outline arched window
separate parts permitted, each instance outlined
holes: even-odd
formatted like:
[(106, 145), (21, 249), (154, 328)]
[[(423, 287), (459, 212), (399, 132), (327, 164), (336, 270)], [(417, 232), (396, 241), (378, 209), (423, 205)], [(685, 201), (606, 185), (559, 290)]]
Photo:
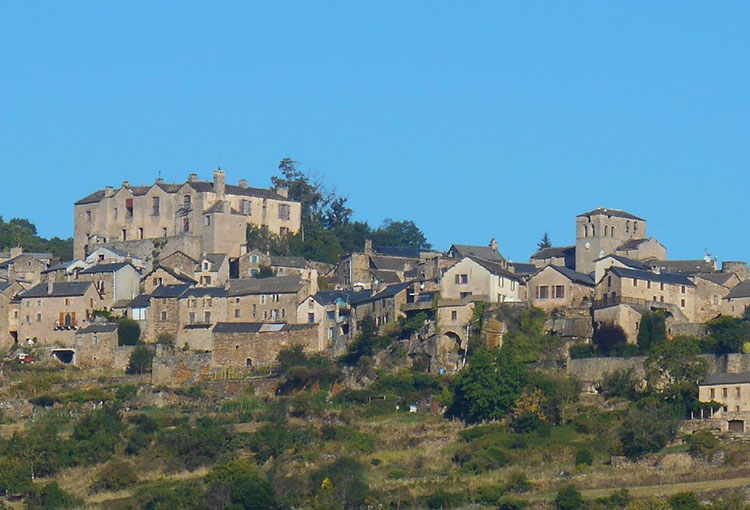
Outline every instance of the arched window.
[(635, 234), (638, 230), (638, 223), (636, 220), (633, 225), (633, 230)]
[(605, 225), (604, 230), (604, 237), (607, 237), (609, 233), (609, 227)]
[(627, 220), (626, 223), (626, 233), (629, 233), (630, 231), (630, 220)]
[(591, 226), (592, 230), (592, 237), (595, 237), (596, 235), (595, 225), (592, 224)]
[(584, 237), (588, 237), (588, 226), (586, 225), (584, 225)]
[(615, 233), (615, 228), (613, 225), (610, 229), (610, 237), (614, 237)]

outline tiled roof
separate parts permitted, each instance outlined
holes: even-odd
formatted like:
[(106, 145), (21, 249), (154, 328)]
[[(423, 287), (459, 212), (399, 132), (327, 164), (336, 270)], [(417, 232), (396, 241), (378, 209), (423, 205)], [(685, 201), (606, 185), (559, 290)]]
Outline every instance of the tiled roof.
[(98, 264), (90, 267), (82, 271), (81, 270), (81, 274), (88, 274), (107, 273), (114, 272), (118, 271), (123, 268), (129, 266), (134, 269), (136, 269), (130, 263), (126, 262), (121, 262), (119, 263), (112, 263)]
[(469, 258), (481, 266), (488, 270), (491, 274), (508, 278), (516, 281), (520, 281), (519, 275), (511, 272), (501, 266), (500, 264), (488, 261), (474, 256), (470, 256)]
[(397, 257), (406, 258), (419, 259), (423, 253), (430, 253), (431, 250), (407, 247), (380, 246), (374, 249), (377, 254), (392, 257)]
[(613, 266), (608, 270), (620, 277), (633, 278), (662, 283), (691, 286), (691, 287), (695, 287), (695, 283), (684, 275), (671, 273), (656, 273), (645, 271), (623, 268)]
[(162, 270), (177, 279), (183, 282), (188, 283), (197, 283), (197, 281), (191, 277), (184, 274), (185, 273), (180, 273), (169, 267), (159, 265), (154, 268), (149, 275), (153, 273), (158, 270)]
[(493, 262), (498, 262), (502, 263), (505, 262), (505, 258), (495, 250), (488, 246), (478, 246), (453, 244), (448, 252), (455, 252), (457, 258), (472, 257), (479, 258)]
[(741, 282), (731, 289), (725, 299), (732, 299), (745, 298), (750, 297), (750, 280), (746, 280)]
[(572, 281), (576, 283), (585, 285), (593, 287), (595, 284), (594, 279), (590, 275), (578, 272), (564, 266), (550, 265), (550, 267), (562, 274)]
[(397, 257), (390, 257), (374, 255), (370, 255), (371, 267), (380, 270), (400, 271), (404, 271), (405, 266), (408, 261), (408, 259)]
[(275, 267), (281, 267), (304, 268), (307, 266), (307, 262), (304, 257), (292, 256), (271, 256), (270, 266)]
[(372, 296), (372, 290), (357, 291), (321, 291), (314, 295), (314, 299), (323, 305), (328, 305), (340, 299), (345, 303), (354, 304), (367, 300)]
[(140, 294), (133, 299), (127, 306), (129, 308), (147, 308), (150, 303), (151, 296), (147, 294)]
[(671, 260), (663, 261), (655, 260), (650, 263), (651, 267), (656, 268), (663, 272), (696, 274), (695, 273), (713, 272), (715, 267), (713, 261), (706, 261), (703, 259), (696, 259), (694, 260)]
[(742, 373), (720, 373), (708, 374), (698, 385), (710, 385), (729, 384), (750, 383), (750, 372), (744, 372)]
[(539, 269), (534, 264), (526, 263), (521, 263), (513, 262), (508, 264), (509, 266), (515, 274), (520, 275), (530, 275), (535, 273)]
[(90, 333), (109, 333), (117, 331), (118, 327), (117, 324), (111, 323), (106, 323), (98, 324), (94, 323), (84, 328), (77, 330), (76, 333), (78, 335)]
[(380, 282), (388, 284), (393, 283), (397, 283), (402, 282), (396, 273), (397, 272), (391, 271), (384, 271), (372, 269), (371, 272), (374, 277)]
[(276, 323), (248, 322), (218, 322), (213, 329), (213, 333), (258, 333), (296, 330), (313, 329), (317, 328), (317, 324), (298, 324)]
[(201, 257), (201, 261), (206, 260), (210, 262), (212, 266), (212, 270), (218, 270), (221, 265), (227, 260), (227, 254), (222, 254), (212, 253), (210, 254), (205, 254)]
[(290, 275), (292, 276), (280, 276), (265, 278), (258, 278), (230, 280), (229, 285), (228, 296), (234, 296), (264, 294), (289, 293), (297, 293), (300, 289), (302, 285), (298, 276)]
[(604, 215), (636, 220), (645, 221), (641, 218), (625, 211), (617, 209), (601, 208), (597, 208), (593, 210), (585, 213), (583, 213), (578, 215), (578, 217), (598, 215)]
[(79, 282), (54, 282), (51, 294), (48, 291), (48, 286), (47, 282), (43, 282), (20, 294), (21, 298), (57, 297), (72, 297), (83, 296), (93, 284), (92, 282)]
[(154, 298), (179, 298), (183, 294), (189, 289), (191, 288), (191, 284), (175, 284), (173, 285), (162, 285), (158, 287), (152, 292), (151, 297)]
[(214, 298), (227, 297), (227, 291), (222, 287), (192, 287), (185, 292), (180, 296), (181, 298), (192, 297), (210, 297)]
[(729, 272), (731, 273), (704, 273), (698, 274), (695, 276), (722, 286), (726, 285), (729, 280), (737, 277), (736, 274)]
[(650, 267), (643, 263), (639, 261), (626, 257), (614, 254), (610, 254), (593, 261), (596, 262), (608, 258), (612, 258), (632, 269), (636, 269), (640, 270), (649, 271)]
[(540, 250), (531, 256), (531, 259), (544, 259), (551, 258), (568, 257), (575, 256), (575, 246), (562, 246), (558, 247), (551, 247)]

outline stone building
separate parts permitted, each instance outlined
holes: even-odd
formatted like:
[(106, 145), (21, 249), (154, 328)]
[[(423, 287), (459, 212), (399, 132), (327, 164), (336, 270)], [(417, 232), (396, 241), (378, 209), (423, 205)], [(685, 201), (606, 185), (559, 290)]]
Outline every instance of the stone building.
[(199, 286), (214, 287), (218, 287), (222, 286), (228, 282), (230, 276), (229, 271), (229, 262), (228, 257), (224, 254), (215, 253), (213, 254), (204, 254), (195, 265), (193, 275), (193, 279), (197, 281)]
[(218, 323), (228, 321), (228, 293), (224, 288), (208, 287), (195, 287), (187, 290), (178, 298), (178, 334), (176, 340), (176, 345), (181, 347), (186, 346), (193, 350), (204, 350), (209, 351), (213, 349), (212, 342), (211, 328)]
[(489, 261), (471, 256), (462, 259), (443, 274), (440, 283), (440, 294), (442, 298), (451, 299), (462, 299), (470, 295), (485, 296), (485, 301), (494, 302), (521, 302), (521, 278), (517, 275), (504, 268), (502, 264)]
[(156, 266), (151, 272), (143, 277), (143, 290), (145, 294), (150, 294), (159, 287), (163, 285), (170, 285), (183, 284), (196, 285), (197, 281), (191, 276), (184, 273), (178, 268), (173, 269), (167, 266)]
[(127, 346), (119, 347), (118, 342), (117, 325), (113, 323), (93, 323), (76, 331), (75, 337), (76, 340), (72, 364), (85, 368), (116, 368), (123, 371), (126, 367), (134, 346)]
[(667, 256), (667, 249), (656, 238), (645, 238), (641, 239), (629, 239), (622, 243), (616, 250), (616, 254), (630, 259), (642, 261), (658, 259), (663, 261)]
[(188, 284), (177, 284), (175, 285), (162, 285), (152, 292), (148, 299), (148, 307), (145, 322), (146, 327), (141, 329), (141, 337), (144, 342), (155, 343), (160, 334), (169, 334), (178, 341), (179, 329), (179, 300), (182, 295), (189, 290), (192, 286)]
[(95, 250), (88, 254), (84, 261), (87, 267), (88, 266), (99, 264), (129, 263), (140, 271), (143, 270), (146, 265), (144, 260), (138, 257), (132, 255), (126, 251), (114, 248), (101, 246), (95, 249)]
[(588, 274), (594, 270), (594, 261), (606, 255), (617, 253), (619, 247), (628, 241), (635, 239), (646, 239), (647, 225), (645, 220), (623, 210), (598, 208), (591, 211), (578, 215), (576, 219), (575, 271)]
[(693, 275), (693, 274), (717, 272), (717, 259), (711, 259), (709, 255), (703, 259), (673, 260), (654, 260), (648, 261), (649, 268), (655, 272), (664, 272)]
[(650, 271), (649, 266), (639, 261), (615, 254), (609, 254), (594, 261), (594, 265), (593, 278), (596, 283), (600, 282), (608, 268), (612, 267), (619, 267), (629, 269), (644, 271)]
[(105, 263), (94, 265), (78, 273), (78, 279), (81, 281), (89, 281), (94, 283), (103, 307), (108, 308), (112, 306), (116, 301), (126, 299), (132, 299), (139, 294), (140, 288), (140, 273), (128, 262), (122, 262), (118, 263)]
[(549, 265), (539, 271), (529, 279), (526, 285), (528, 290), (529, 300), (535, 306), (547, 310), (562, 307), (572, 307), (588, 306), (593, 295), (595, 283), (592, 277), (562, 266)]
[(350, 335), (352, 318), (352, 307), (372, 297), (372, 289), (360, 291), (321, 291), (302, 300), (297, 307), (297, 324), (316, 324), (318, 328), (318, 345), (320, 350), (330, 349), (334, 352), (342, 352), (346, 347), (351, 339)]
[(227, 293), (229, 302), (228, 307), (228, 320), (235, 322), (287, 322), (294, 323), (297, 319), (297, 304), (312, 291), (317, 291), (317, 282), (306, 282), (295, 276), (279, 276), (277, 277), (242, 279), (229, 281)]
[(262, 267), (266, 267), (270, 268), (271, 264), (271, 256), (257, 249), (252, 249), (238, 258), (238, 273), (235, 277), (240, 279), (253, 278), (258, 276)]
[(571, 269), (575, 269), (575, 260), (576, 246), (560, 246), (541, 249), (530, 257), (530, 261), (536, 268), (542, 268), (551, 265), (566, 267)]
[(389, 285), (379, 292), (367, 298), (360, 300), (350, 305), (352, 310), (351, 320), (349, 332), (350, 339), (353, 339), (359, 330), (363, 319), (369, 315), (374, 319), (376, 328), (382, 332), (385, 326), (398, 320), (399, 317), (404, 316), (402, 308), (407, 302), (407, 295), (413, 292), (414, 282), (405, 282)]
[(423, 259), (413, 256), (428, 253), (421, 250), (408, 250), (400, 251), (388, 250), (388, 253), (394, 253), (398, 255), (388, 255), (380, 253), (372, 248), (372, 241), (366, 240), (364, 252), (356, 252), (342, 257), (335, 269), (334, 278), (339, 288), (359, 290), (370, 289), (390, 284), (403, 282), (407, 279), (406, 274), (413, 271), (419, 266)]
[(22, 289), (19, 283), (4, 281), (0, 281), (0, 353), (4, 352), (11, 348), (17, 341), (18, 307), (12, 305), (14, 298)]
[(179, 250), (178, 250), (160, 258), (157, 265), (181, 272), (183, 274), (191, 274), (198, 263), (196, 259)]
[(696, 285), (695, 309), (694, 318), (695, 322), (705, 323), (716, 317), (722, 313), (722, 303), (725, 297), (727, 297), (733, 288), (737, 286), (741, 281), (739, 277), (733, 273), (699, 273), (692, 277)]
[(75, 202), (74, 257), (84, 258), (102, 244), (153, 239), (163, 239), (178, 236), (192, 236), (201, 240), (203, 253), (225, 253), (232, 257), (240, 257), (245, 240), (245, 230), (248, 225), (267, 228), (270, 232), (280, 235), (298, 232), (301, 219), (301, 203), (289, 199), (285, 189), (272, 190), (250, 187), (244, 178), (238, 185), (226, 184), (225, 173), (218, 168), (214, 173), (212, 182), (201, 181), (196, 174), (191, 174), (185, 183), (168, 184), (159, 179), (151, 186), (132, 186), (125, 180), (118, 189), (109, 186)]
[(750, 280), (744, 280), (735, 286), (728, 292), (726, 296), (722, 298), (721, 305), (721, 314), (736, 317), (743, 317), (746, 309), (750, 304)]
[(317, 326), (313, 324), (255, 323), (241, 322), (223, 322), (215, 325), (213, 329), (213, 339), (212, 366), (217, 368), (270, 367), (274, 365), (279, 352), (297, 345), (301, 345), (304, 352), (311, 354), (320, 352), (318, 343)]
[(57, 282), (47, 281), (19, 294), (19, 310), (18, 341), (42, 346), (58, 344), (69, 347), (75, 345), (75, 333), (79, 328), (87, 326), (94, 310), (103, 308), (104, 304), (93, 283), (84, 281), (72, 282)]
[(23, 253), (20, 248), (15, 248), (6, 253), (7, 256), (0, 259), (0, 276), (10, 282), (17, 282), (25, 289), (29, 289), (42, 281), (42, 275), (52, 263), (55, 257), (50, 253)]
[(726, 432), (745, 433), (750, 431), (748, 420), (750, 420), (750, 373), (745, 372), (741, 373), (718, 373), (708, 374), (699, 384), (699, 402), (715, 402), (720, 405), (720, 409), (710, 413), (710, 417), (718, 420), (722, 423), (722, 430)]

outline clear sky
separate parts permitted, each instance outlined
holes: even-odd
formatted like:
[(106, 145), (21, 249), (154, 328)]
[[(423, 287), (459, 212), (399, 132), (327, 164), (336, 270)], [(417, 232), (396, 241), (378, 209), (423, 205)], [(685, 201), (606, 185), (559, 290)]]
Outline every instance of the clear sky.
[(486, 244), (495, 236), (503, 254), (515, 261), (526, 260), (545, 230), (555, 244), (573, 244), (575, 215), (598, 206), (625, 209), (649, 220), (649, 233), (667, 245), (670, 258), (702, 258), (706, 248), (723, 260), (749, 258), (748, 214), (750, 146), (750, 5), (746, 2), (504, 2), (364, 1), (332, 2), (4, 2), (0, 14), (0, 215), (31, 218), (43, 235), (72, 236), (72, 202), (93, 191), (126, 179), (135, 184), (152, 184), (160, 171), (165, 180), (183, 182), (191, 171), (207, 179), (219, 164), (234, 184), (243, 176), (256, 186), (268, 186), (280, 159), (292, 156), (348, 198), (357, 218), (378, 225), (385, 217), (414, 220), (437, 248), (447, 249), (451, 243)]

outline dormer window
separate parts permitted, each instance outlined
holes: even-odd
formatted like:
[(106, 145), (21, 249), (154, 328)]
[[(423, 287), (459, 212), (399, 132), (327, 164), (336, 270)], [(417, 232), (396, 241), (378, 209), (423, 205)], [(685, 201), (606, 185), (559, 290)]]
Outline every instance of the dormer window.
[(208, 261), (204, 261), (203, 264), (203, 270), (206, 271), (210, 270), (210, 263)]

